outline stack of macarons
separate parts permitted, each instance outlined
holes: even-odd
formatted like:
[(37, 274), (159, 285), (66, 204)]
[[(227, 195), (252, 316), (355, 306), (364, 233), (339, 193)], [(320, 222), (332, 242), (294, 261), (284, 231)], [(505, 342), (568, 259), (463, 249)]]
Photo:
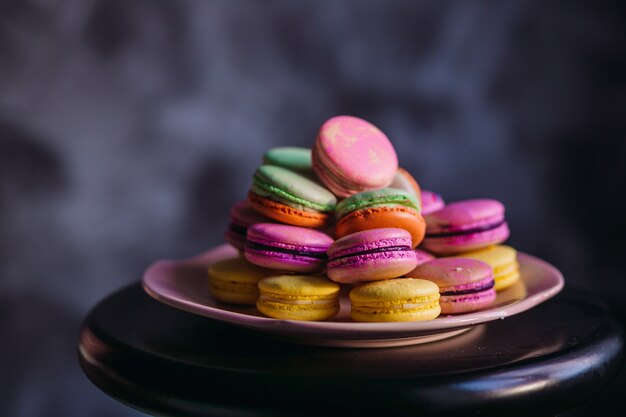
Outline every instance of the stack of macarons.
[(352, 320), (378, 322), (431, 320), (442, 314), (460, 314), (487, 307), (494, 302), (496, 292), (513, 284), (519, 277), (515, 251), (507, 246), (499, 245), (510, 235), (502, 204), (494, 200), (467, 200), (446, 205), (439, 194), (422, 189), (410, 173), (398, 165), (398, 157), (389, 139), (379, 128), (360, 118), (349, 116), (336, 116), (323, 123), (311, 148), (281, 147), (267, 150), (254, 174), (247, 198), (233, 206), (224, 239), (239, 250), (240, 256), (213, 264), (209, 270), (209, 289), (214, 297), (223, 302), (254, 305), (261, 314), (278, 319), (307, 320), (328, 320), (338, 313), (341, 286), (348, 287)]

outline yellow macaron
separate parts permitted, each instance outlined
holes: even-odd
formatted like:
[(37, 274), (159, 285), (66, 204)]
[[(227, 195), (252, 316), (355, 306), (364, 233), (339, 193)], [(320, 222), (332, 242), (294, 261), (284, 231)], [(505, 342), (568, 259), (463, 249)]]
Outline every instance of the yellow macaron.
[(258, 284), (260, 280), (269, 276), (276, 275), (276, 271), (260, 267), (252, 264), (242, 257), (234, 257), (219, 261), (213, 264), (208, 268), (209, 284), (209, 291), (213, 297), (221, 301), (238, 304), (254, 305), (259, 297)]
[(428, 280), (408, 278), (393, 279), (371, 282), (351, 290), (350, 297), (352, 305), (351, 314), (353, 320), (361, 322), (388, 322), (411, 321), (423, 321), (435, 319), (441, 312), (439, 301), (439, 287), (434, 283)]
[(519, 266), (517, 259), (517, 251), (512, 247), (504, 245), (495, 245), (483, 249), (459, 254), (454, 257), (469, 258), (482, 261), (492, 266), (494, 272), (495, 290), (500, 291), (511, 286), (520, 279)]
[(265, 315), (274, 318), (288, 320), (319, 321), (331, 318), (339, 312), (339, 285), (322, 276), (294, 275), (280, 275), (266, 278), (260, 281), (258, 285), (260, 296), (256, 304), (259, 311)]

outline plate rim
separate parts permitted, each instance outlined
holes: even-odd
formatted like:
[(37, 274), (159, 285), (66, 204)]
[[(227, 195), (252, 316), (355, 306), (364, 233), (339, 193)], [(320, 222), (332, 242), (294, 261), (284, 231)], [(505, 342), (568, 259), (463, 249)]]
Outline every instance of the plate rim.
[(219, 255), (236, 255), (236, 249), (228, 244), (221, 244), (191, 258), (177, 260), (171, 259), (157, 260), (146, 269), (142, 277), (141, 284), (145, 292), (156, 300), (169, 306), (193, 314), (253, 329), (272, 330), (278, 333), (313, 333), (340, 334), (346, 336), (350, 334), (376, 333), (381, 334), (402, 334), (425, 335), (473, 326), (499, 319), (503, 319), (528, 310), (558, 294), (564, 286), (564, 279), (562, 273), (548, 262), (533, 255), (518, 251), (518, 262), (523, 263), (528, 262), (537, 264), (551, 273), (556, 279), (555, 284), (533, 295), (500, 307), (459, 315), (439, 317), (429, 321), (371, 323), (358, 322), (308, 321), (285, 320), (247, 314), (218, 308), (179, 297), (175, 298), (163, 294), (152, 287), (151, 277), (156, 271), (166, 267), (183, 266), (208, 266), (207, 262), (223, 259)]

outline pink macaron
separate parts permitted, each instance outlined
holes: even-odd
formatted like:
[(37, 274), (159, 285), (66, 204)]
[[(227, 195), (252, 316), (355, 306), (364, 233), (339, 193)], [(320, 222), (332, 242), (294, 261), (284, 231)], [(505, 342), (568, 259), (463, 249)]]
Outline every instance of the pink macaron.
[(374, 125), (362, 119), (351, 116), (336, 116), (326, 121), (319, 130), (312, 153), (312, 162), (314, 171), (321, 181), (337, 196), (346, 197), (359, 192), (387, 187), (393, 180), (398, 168), (398, 161), (396, 153), (391, 143), (385, 134)]
[(327, 251), (333, 240), (330, 236), (320, 231), (308, 228), (281, 224), (259, 223), (249, 227), (247, 231), (247, 240), (244, 255), (249, 262), (266, 268), (293, 272), (314, 273), (323, 271), (327, 260)]
[(494, 285), (493, 271), (490, 265), (478, 260), (461, 258), (438, 258), (417, 267), (409, 276), (413, 278), (425, 279), (433, 282), (440, 287), (440, 305), (442, 314), (456, 314), (474, 311), (490, 306), (494, 303), (496, 296)]
[(424, 215), (432, 213), (444, 207), (445, 203), (441, 195), (435, 193), (427, 190), (421, 190), (422, 210), (422, 214)]
[(230, 212), (230, 221), (227, 229), (224, 235), (225, 240), (230, 244), (242, 252), (245, 249), (247, 229), (252, 225), (258, 223), (272, 223), (274, 221), (259, 213), (250, 206), (247, 200), (243, 200), (234, 204)]
[(426, 236), (422, 243), (423, 248), (437, 255), (443, 255), (454, 254), (477, 249), (504, 242), (509, 236), (510, 232), (504, 216), (504, 206), (498, 201), (487, 199), (477, 199), (452, 203), (437, 211), (424, 216), (426, 223)]
[(328, 249), (328, 255), (327, 274), (331, 280), (341, 283), (355, 283), (380, 280), (399, 277), (414, 269), (417, 264), (416, 254), (412, 247), (412, 241), (410, 233), (403, 229), (395, 228), (377, 228), (354, 233), (343, 237), (334, 242)]
[[(416, 258), (417, 262), (417, 267), (418, 267), (423, 264), (431, 261), (437, 259), (436, 257), (429, 253), (423, 250), (419, 249), (415, 249)], [(412, 271), (408, 273), (407, 272), (406, 276), (411, 276)]]

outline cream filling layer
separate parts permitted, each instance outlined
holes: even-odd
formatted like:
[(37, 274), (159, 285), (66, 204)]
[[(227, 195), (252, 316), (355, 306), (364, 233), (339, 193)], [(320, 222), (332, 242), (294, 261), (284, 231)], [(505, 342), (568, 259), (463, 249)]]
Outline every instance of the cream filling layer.
[(440, 294), (434, 294), (428, 296), (418, 297), (410, 299), (379, 302), (374, 302), (352, 301), (352, 308), (361, 312), (374, 314), (383, 312), (389, 314), (394, 312), (411, 311), (419, 311), (434, 308), (439, 304)]
[(265, 294), (261, 294), (259, 298), (260, 301), (265, 302), (305, 306), (305, 305), (316, 306), (331, 306), (339, 302), (335, 299), (288, 299), (280, 298), (273, 296)]

